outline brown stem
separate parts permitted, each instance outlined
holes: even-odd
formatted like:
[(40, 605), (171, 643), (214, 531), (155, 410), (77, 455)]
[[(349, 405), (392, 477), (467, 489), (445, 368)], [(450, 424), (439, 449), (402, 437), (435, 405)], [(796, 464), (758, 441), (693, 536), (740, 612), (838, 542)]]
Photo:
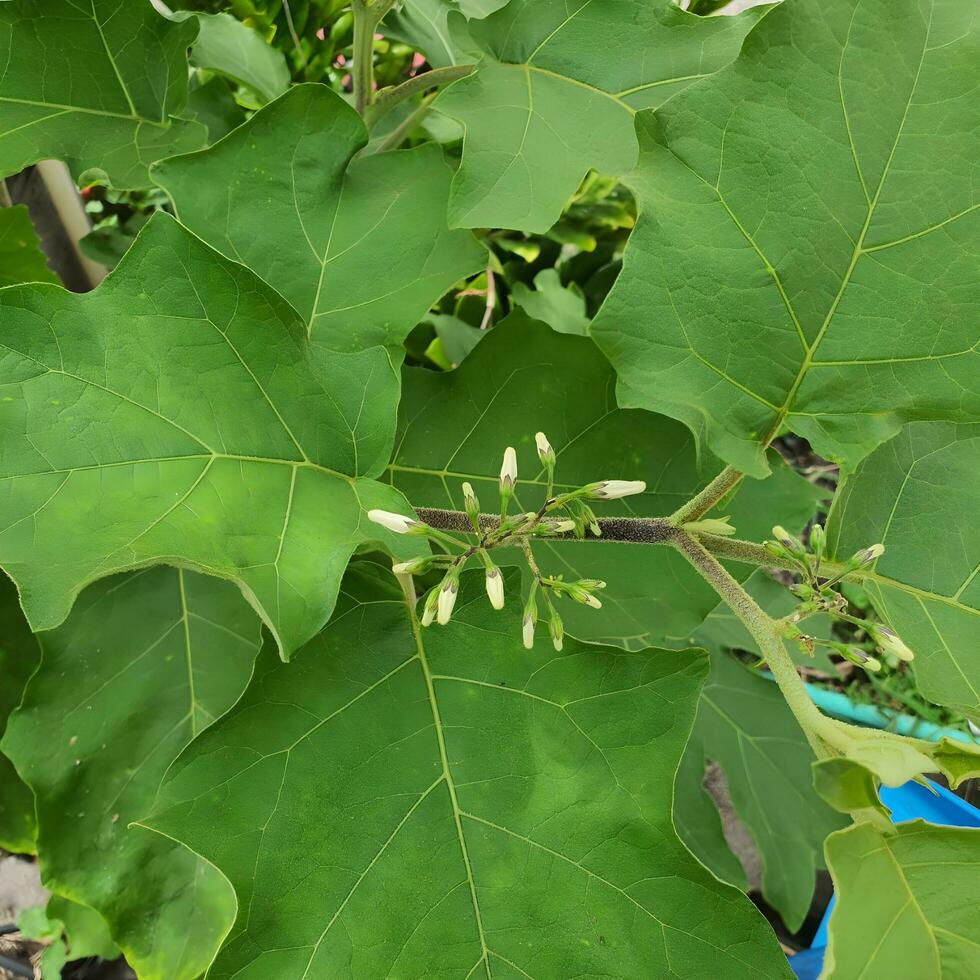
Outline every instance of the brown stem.
[[(590, 541), (614, 541), (622, 543), (653, 544), (666, 544), (680, 532), (667, 518), (603, 518), (598, 521), (602, 534), (599, 538), (589, 537)], [(433, 528), (461, 533), (472, 533), (472, 526), (465, 512), (434, 508), (415, 508), (419, 519)], [(500, 519), (497, 515), (481, 514), (479, 518), (481, 529), (489, 532), (499, 525)], [(548, 540), (577, 540), (571, 533), (554, 536)]]

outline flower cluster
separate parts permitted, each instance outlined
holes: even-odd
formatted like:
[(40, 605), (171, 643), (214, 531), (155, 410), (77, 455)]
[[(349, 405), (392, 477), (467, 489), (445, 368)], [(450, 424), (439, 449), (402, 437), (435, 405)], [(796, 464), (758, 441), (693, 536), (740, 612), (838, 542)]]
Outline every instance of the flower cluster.
[(584, 538), (587, 532), (599, 537), (602, 529), (588, 501), (606, 501), (644, 492), (647, 487), (643, 481), (602, 480), (559, 494), (553, 494), (557, 454), (544, 433), (536, 433), (535, 444), (545, 477), (545, 499), (537, 510), (508, 514), (518, 486), (517, 452), (510, 446), (505, 450), (498, 480), (499, 517), (482, 514), (476, 493), (469, 482), (462, 483), (463, 504), (475, 542), (460, 539), (417, 519), (379, 509), (367, 512), (370, 520), (390, 531), (401, 534), (424, 536), (439, 550), (428, 556), (392, 565), (397, 575), (421, 575), (439, 569), (443, 578), (423, 599), (420, 621), (423, 626), (449, 623), (455, 605), (462, 569), (471, 558), (483, 563), (487, 596), (494, 609), (501, 610), (506, 602), (502, 572), (489, 555), (494, 548), (508, 546), (521, 548), (532, 575), (522, 621), (523, 643), (530, 650), (539, 618), (546, 618), (549, 635), (556, 650), (562, 650), (564, 627), (554, 601), (565, 598), (598, 610), (602, 604), (594, 592), (605, 588), (605, 583), (594, 579), (565, 581), (562, 576), (543, 576), (534, 559), (531, 544), (534, 540), (568, 536)]
[(822, 525), (815, 524), (809, 534), (810, 551), (794, 536), (778, 525), (771, 529), (775, 540), (765, 542), (764, 547), (769, 553), (792, 563), (803, 579), (789, 589), (801, 601), (792, 614), (783, 621), (783, 635), (795, 641), (805, 653), (812, 655), (815, 645), (825, 646), (846, 660), (873, 673), (881, 671), (881, 661), (856, 644), (819, 639), (802, 632), (796, 624), (802, 619), (815, 613), (824, 613), (864, 630), (878, 649), (890, 662), (911, 661), (914, 655), (905, 643), (887, 626), (868, 622), (849, 615), (847, 600), (833, 588), (847, 574), (870, 566), (885, 553), (885, 545), (878, 543), (858, 551), (846, 561), (835, 565), (830, 575), (821, 575), (821, 565), (825, 564), (826, 536)]

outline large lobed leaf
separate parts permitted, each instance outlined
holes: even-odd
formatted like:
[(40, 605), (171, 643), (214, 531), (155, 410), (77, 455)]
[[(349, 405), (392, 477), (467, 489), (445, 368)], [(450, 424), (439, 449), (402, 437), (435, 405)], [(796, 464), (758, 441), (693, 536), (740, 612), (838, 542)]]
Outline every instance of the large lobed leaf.
[(0, 176), (8, 175), (47, 157), (64, 160), (75, 175), (92, 168), (104, 172), (117, 187), (149, 187), (147, 164), (164, 156), (197, 148), (205, 142), (206, 130), (199, 124), (174, 118), (184, 107), (187, 91), (187, 49), (197, 34), (196, 19), (177, 25), (159, 15), (148, 2), (125, 0), (11, 0), (0, 5)]
[[(493, 508), (503, 447), (513, 444), (517, 451), (520, 477), (514, 498), (525, 511), (540, 506), (545, 492), (544, 474), (534, 447), (534, 432), (544, 430), (558, 452), (557, 478), (562, 489), (609, 477), (646, 480), (648, 492), (596, 508), (605, 515), (665, 516), (692, 496), (720, 464), (710, 457), (698, 461), (695, 444), (683, 426), (659, 415), (618, 409), (614, 399), (615, 374), (590, 339), (559, 334), (517, 312), (495, 327), (457, 370), (443, 374), (405, 367), (398, 436), (388, 478), (417, 506), (463, 507), (461, 482), (469, 479), (487, 510)], [(561, 612), (572, 635), (637, 648), (680, 637), (683, 644), (717, 603), (717, 595), (672, 549), (593, 541), (534, 544), (545, 572), (602, 579), (608, 583), (601, 612), (575, 604), (563, 604)], [(768, 482), (746, 481), (728, 510), (740, 533), (750, 538), (767, 534), (777, 515), (788, 526), (802, 526), (813, 512), (819, 492), (780, 466)], [(746, 567), (737, 567), (734, 574), (747, 575)]]
[(259, 645), (259, 622), (232, 584), (172, 568), (160, 567), (99, 582), (85, 591), (65, 625), (43, 635), (42, 661), (9, 725), (2, 745), (37, 796), (38, 845), (42, 878), (47, 887), (99, 912), (140, 977), (163, 980), (193, 980), (206, 969), (235, 917), (235, 897), (222, 875), (187, 849), (131, 824), (152, 806), (161, 778), (180, 750), (235, 702), (248, 681)]
[(727, 64), (737, 53), (746, 33), (768, 7), (751, 10), (737, 17), (699, 18), (666, 0), (512, 0), (502, 9), (469, 23), (469, 33), (485, 55), (473, 73), (449, 87), (435, 102), (435, 107), (465, 127), (463, 160), (454, 180), (449, 215), (453, 227), (504, 227), (539, 233), (548, 230), (589, 169), (616, 176), (632, 169), (638, 152), (632, 117), (637, 109), (657, 106), (692, 82)]
[(344, 568), (353, 550), (364, 541), (386, 540), (395, 553), (411, 553), (411, 546), (366, 521), (365, 510), (374, 507), (403, 511), (408, 505), (397, 493), (375, 481), (390, 455), (399, 382), (387, 354), (378, 348), (355, 354), (337, 354), (309, 346), (304, 323), (280, 297), (243, 267), (223, 259), (165, 215), (155, 216), (115, 272), (96, 291), (79, 297), (43, 284), (0, 291), (3, 331), (0, 343), (0, 564), (18, 584), (25, 611), (35, 630), (59, 625), (81, 587), (112, 572), (164, 562), (188, 566), (235, 581), (272, 630), (284, 656), (318, 632), (329, 616)]
[(456, 282), (487, 264), (486, 252), (469, 232), (448, 230), (445, 219), (451, 173), (435, 145), (350, 160), (368, 141), (362, 119), (346, 102), (323, 85), (299, 85), (211, 149), (161, 162), (153, 168), (153, 178), (171, 194), (180, 220), (215, 249), (250, 268), (294, 306), (317, 341), (337, 350), (358, 350), (377, 344), (398, 346), (435, 301)]
[(255, 678), (235, 708), (182, 755), (162, 791), (162, 809), (148, 825), (185, 842), (226, 873), (239, 894), (240, 920), (208, 976), (371, 977), (390, 976), (491, 977), (737, 977), (788, 976), (786, 964), (767, 926), (741, 895), (716, 880), (685, 851), (670, 822), (673, 774), (690, 727), (706, 661), (695, 651), (622, 651), (570, 642), (561, 654), (528, 653), (520, 645), (518, 607), (495, 614), (482, 597), (482, 575), (465, 577), (456, 616), (447, 628), (421, 631), (403, 601), (356, 601), (289, 665), (280, 665), (271, 645), (260, 656)]
[(840, 489), (827, 523), (830, 547), (839, 559), (846, 559), (858, 549), (880, 540), (887, 548), (861, 581), (876, 609), (916, 654), (912, 666), (923, 694), (935, 703), (949, 705), (970, 716), (980, 717), (980, 580), (976, 558), (980, 549), (980, 498), (977, 493), (977, 476), (980, 471), (980, 426), (914, 422), (868, 457)]
[(863, 823), (831, 835), (826, 846), (828, 864), (834, 876), (838, 900), (831, 917), (824, 975), (829, 980), (848, 980), (859, 977), (893, 977), (897, 980), (960, 980), (975, 975), (980, 931), (974, 899), (980, 862), (980, 830), (932, 826), (920, 820), (899, 826), (894, 833), (884, 834)]
[(953, 0), (793, 0), (774, 9), (756, 26), (735, 63), (677, 96), (659, 110), (637, 117), (643, 156), (630, 181), (642, 213), (627, 248), (623, 272), (593, 326), (594, 335), (619, 372), (621, 404), (664, 412), (687, 423), (716, 453), (746, 472), (765, 473), (764, 447), (784, 426), (805, 436), (821, 455), (852, 466), (910, 419), (971, 420), (980, 412), (976, 334), (980, 218), (976, 202), (978, 165), (973, 136), (980, 122), (976, 68), (980, 42), (977, 6)]

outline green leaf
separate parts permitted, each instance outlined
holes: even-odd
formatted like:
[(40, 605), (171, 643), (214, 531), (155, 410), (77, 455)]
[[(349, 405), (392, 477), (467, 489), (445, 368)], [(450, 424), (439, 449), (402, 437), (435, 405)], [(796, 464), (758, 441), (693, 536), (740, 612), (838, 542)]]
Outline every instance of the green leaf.
[(472, 351), (481, 340), (488, 336), (488, 332), (473, 326), (455, 316), (430, 313), (426, 318), (426, 322), (431, 322), (448, 361), (454, 367), (459, 365)]
[[(609, 365), (588, 338), (561, 335), (517, 312), (493, 328), (457, 370), (445, 374), (404, 368), (398, 439), (388, 478), (417, 506), (462, 506), (461, 481), (470, 480), (487, 507), (496, 491), (502, 453), (507, 444), (517, 448), (520, 478), (514, 498), (521, 509), (538, 508), (545, 494), (545, 478), (534, 447), (534, 431), (543, 430), (558, 452), (557, 480), (562, 489), (605, 478), (646, 480), (647, 493), (597, 507), (605, 515), (663, 516), (671, 513), (708, 481), (699, 468), (694, 442), (683, 426), (663, 417), (617, 409), (613, 393), (615, 377)], [(673, 549), (619, 543), (557, 542), (534, 545), (545, 572), (599, 578), (608, 583), (601, 612), (574, 603), (561, 611), (568, 630), (574, 636), (638, 648), (672, 637), (688, 637), (717, 603), (717, 595)], [(811, 487), (782, 466), (766, 484), (746, 480), (729, 511), (740, 533), (749, 538), (767, 535), (777, 512), (791, 525), (802, 525), (814, 509), (814, 496)], [(721, 466), (707, 456), (700, 461), (708, 474)], [(747, 566), (738, 566), (733, 573), (746, 577)]]
[[(721, 766), (737, 814), (750, 833), (760, 856), (762, 891), (767, 901), (779, 911), (791, 932), (799, 929), (809, 909), (813, 894), (816, 869), (821, 866), (823, 839), (846, 822), (823, 802), (811, 786), (812, 751), (777, 686), (725, 654), (714, 651), (711, 660), (711, 671), (700, 700), (696, 723), (685, 754), (696, 758), (700, 772), (709, 758)], [(688, 794), (679, 796), (676, 818), (681, 826), (696, 826), (699, 813), (685, 810), (691, 798)], [(697, 835), (681, 834), (700, 858)], [(709, 867), (714, 863), (709, 852)]]
[(195, 23), (173, 24), (158, 14), (149, 3), (122, 3), (117, 0), (91, 0), (82, 6), (69, 0), (13, 0), (0, 5), (0, 50), (7, 52), (0, 71), (0, 176), (10, 175), (46, 157), (64, 160), (76, 177), (91, 168), (105, 173), (116, 187), (138, 188), (150, 186), (146, 167), (155, 159), (203, 146), (205, 130), (196, 123), (175, 119), (185, 104), (187, 85), (187, 49), (197, 35)]
[(954, 0), (901, 0), (893, 5), (853, 0), (794, 0), (774, 8), (752, 32), (736, 62), (639, 119), (641, 165), (629, 179), (641, 211), (618, 281), (593, 325), (593, 335), (620, 374), (620, 404), (662, 412), (687, 423), (715, 453), (745, 472), (764, 474), (763, 446), (785, 427), (807, 438), (818, 454), (851, 467), (910, 419), (971, 420), (980, 412), (976, 341), (979, 215), (975, 201), (975, 157), (971, 135), (980, 124), (980, 101), (973, 97), (978, 37), (973, 9)]
[(446, 628), (412, 632), (404, 602), (374, 601), (351, 608), (284, 668), (270, 644), (261, 655), (254, 680), (233, 711), (182, 755), (162, 791), (162, 808), (148, 825), (185, 842), (226, 872), (245, 912), (209, 975), (303, 976), (500, 976), (733, 977), (788, 976), (787, 966), (769, 929), (741, 895), (714, 879), (684, 850), (669, 821), (673, 776), (691, 721), (706, 662), (696, 651), (629, 653), (569, 641), (561, 655), (543, 655), (522, 649), (517, 606), (496, 614), (485, 600), (481, 573), (464, 576), (457, 616)]
[(66, 942), (70, 959), (74, 960), (93, 957), (111, 960), (118, 958), (122, 953), (111, 939), (107, 923), (94, 909), (58, 895), (52, 895), (48, 902), (47, 909), (48, 916), (60, 920), (64, 927)]
[(0, 287), (29, 282), (59, 282), (57, 276), (48, 268), (45, 256), (40, 249), (39, 242), (26, 206), (0, 207)]
[(980, 861), (980, 830), (931, 826), (919, 820), (896, 828), (895, 833), (883, 834), (864, 823), (833, 834), (826, 843), (827, 861), (834, 878), (838, 899), (831, 917), (824, 973), (828, 980), (846, 980), (859, 976), (946, 979), (967, 978), (975, 973), (977, 947), (980, 943), (980, 925), (973, 900)]
[(552, 267), (539, 272), (535, 277), (533, 290), (521, 282), (515, 282), (512, 288), (513, 301), (531, 317), (549, 324), (552, 328), (562, 333), (576, 334), (584, 336), (588, 334), (590, 319), (587, 315), (585, 300), (580, 290), (574, 284), (568, 288), (562, 285), (558, 271)]
[[(40, 648), (20, 609), (16, 588), (7, 576), (0, 574), (0, 677), (4, 678), (0, 690), (0, 737), (6, 727), (9, 715), (18, 705), (28, 680), (37, 667), (40, 657)], [(17, 774), (9, 759), (0, 752), (0, 847), (14, 853), (35, 853), (35, 809), (33, 793)]]
[(195, 67), (219, 73), (252, 90), (264, 102), (270, 102), (287, 92), (290, 82), (290, 73), (283, 52), (265, 42), (258, 32), (227, 13), (212, 14), (179, 12), (172, 15), (172, 19), (180, 21), (196, 17), (200, 30), (190, 52), (190, 63)]
[(18, 711), (12, 716), (2, 745), (38, 799), (38, 841), (42, 878), (47, 887), (99, 912), (141, 978), (196, 978), (206, 969), (235, 917), (235, 899), (222, 875), (181, 846), (131, 824), (151, 807), (164, 772), (181, 749), (234, 703), (248, 682), (259, 643), (259, 622), (231, 584), (164, 566), (96, 583), (84, 592), (67, 623), (43, 636), (43, 658)]
[(398, 494), (370, 478), (382, 472), (391, 450), (399, 381), (383, 349), (344, 355), (313, 349), (295, 312), (248, 270), (217, 255), (172, 219), (157, 213), (112, 275), (94, 292), (77, 296), (43, 284), (0, 291), (4, 336), (0, 412), (0, 564), (18, 583), (25, 612), (35, 629), (53, 628), (65, 618), (79, 589), (106, 574), (165, 561), (234, 580), (276, 635), (284, 656), (318, 632), (329, 616), (344, 567), (354, 549), (364, 542), (385, 541), (395, 554), (412, 554), (411, 540), (399, 539), (367, 522), (364, 511), (373, 507), (404, 512), (408, 505)]
[(357, 113), (324, 85), (300, 85), (210, 149), (163, 162), (154, 168), (154, 177), (172, 196), (179, 218), (197, 235), (230, 258), (249, 267), (293, 305), (317, 340), (335, 349), (356, 350), (379, 344), (399, 345), (439, 296), (462, 278), (486, 265), (486, 253), (469, 232), (447, 230), (444, 218), (451, 174), (437, 146), (428, 145), (412, 150), (370, 155), (351, 163), (351, 157), (367, 143), (367, 133)]
[(752, 10), (737, 17), (700, 18), (664, 0), (515, 0), (483, 20), (469, 21), (469, 32), (487, 55), (475, 72), (444, 90), (434, 106), (465, 126), (463, 160), (453, 184), (449, 223), (465, 227), (504, 227), (542, 234), (549, 229), (590, 168), (615, 177), (633, 168), (638, 153), (632, 118), (636, 109), (657, 106), (692, 82), (728, 63), (737, 53), (745, 34), (767, 8)]
[(976, 655), (980, 636), (980, 579), (976, 562), (980, 547), (980, 498), (977, 494), (977, 475), (980, 471), (980, 425), (959, 425), (944, 423), (913, 423), (873, 453), (840, 488), (827, 524), (829, 551), (841, 560), (878, 541), (887, 549), (860, 582), (882, 619), (894, 628), (916, 655), (912, 665), (922, 695), (935, 703), (949, 705), (966, 714), (980, 717), (980, 661)]
[(878, 786), (873, 773), (868, 768), (847, 758), (839, 757), (814, 761), (812, 768), (813, 787), (817, 794), (841, 814), (868, 808), (875, 810), (888, 819), (890, 812), (882, 803), (878, 794)]
[(453, 3), (448, 0), (405, 0), (401, 5), (387, 14), (382, 25), (384, 35), (410, 45), (423, 53), (431, 66), (437, 68), (466, 63), (471, 59), (472, 40), (468, 35), (464, 18)]
[(215, 143), (245, 121), (246, 113), (236, 102), (227, 82), (223, 78), (215, 76), (202, 83), (194, 84), (193, 78), (188, 94), (187, 104), (182, 113), (183, 118), (191, 119), (205, 126), (208, 132), (208, 144)]

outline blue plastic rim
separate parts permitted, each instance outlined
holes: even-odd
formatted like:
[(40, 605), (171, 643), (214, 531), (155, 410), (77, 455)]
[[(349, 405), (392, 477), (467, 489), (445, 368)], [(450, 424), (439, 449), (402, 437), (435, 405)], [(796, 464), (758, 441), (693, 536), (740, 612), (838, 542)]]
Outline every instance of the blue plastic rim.
[[(880, 787), (880, 799), (891, 812), (891, 820), (897, 824), (919, 818), (936, 825), (975, 828), (980, 828), (980, 811), (950, 791), (930, 781), (928, 787), (911, 781), (898, 788)], [(809, 950), (805, 950), (789, 958), (789, 963), (798, 980), (817, 980), (821, 970), (828, 938), (828, 922), (835, 903), (832, 896)]]

